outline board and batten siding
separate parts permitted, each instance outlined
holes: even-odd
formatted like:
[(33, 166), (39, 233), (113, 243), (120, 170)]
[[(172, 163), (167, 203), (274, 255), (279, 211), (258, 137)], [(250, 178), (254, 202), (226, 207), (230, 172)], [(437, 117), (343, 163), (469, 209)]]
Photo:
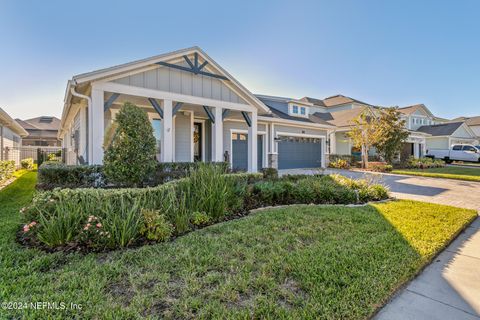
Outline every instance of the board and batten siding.
[(350, 138), (345, 136), (347, 135), (346, 134), (342, 132), (336, 132), (335, 134), (336, 148), (336, 152), (334, 153), (341, 155), (350, 155), (351, 153), (351, 149)]
[(192, 161), (191, 148), (193, 136), (193, 129), (191, 126), (191, 115), (180, 112), (175, 116), (175, 129), (174, 133), (175, 145), (175, 162), (188, 162)]
[[(114, 80), (112, 81), (115, 83), (151, 89), (176, 93), (212, 99), (229, 102), (247, 104), (244, 100), (219, 79), (201, 75), (196, 75), (192, 73), (175, 69), (168, 67), (159, 66), (158, 68), (141, 72), (128, 76)], [(189, 67), (185, 62), (182, 66)]]
[[(232, 121), (228, 121), (228, 120), (224, 122), (223, 127), (223, 145), (224, 151), (228, 151), (229, 155), (230, 154), (232, 153), (231, 146), (231, 131), (232, 129), (248, 131), (248, 127), (246, 123), (244, 122)], [(257, 128), (258, 132), (265, 132), (266, 130), (266, 125), (264, 124), (258, 124)]]

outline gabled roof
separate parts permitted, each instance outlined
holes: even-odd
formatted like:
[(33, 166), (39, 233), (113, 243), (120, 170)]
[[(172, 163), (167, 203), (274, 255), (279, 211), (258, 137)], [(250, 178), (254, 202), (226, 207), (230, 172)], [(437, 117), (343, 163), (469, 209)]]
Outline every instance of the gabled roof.
[(417, 104), (413, 105), (404, 107), (398, 108), (398, 111), (404, 114), (408, 115), (412, 114), (418, 110), (422, 110), (430, 116), (434, 117), (434, 116), (428, 108), (423, 104)]
[(476, 116), (474, 117), (461, 117), (453, 119), (452, 122), (455, 121), (464, 121), (467, 125), (471, 126), (475, 126), (480, 125), (480, 116)]
[(332, 112), (323, 113), (319, 112), (315, 113), (315, 117), (316, 116), (326, 121), (331, 124), (336, 126), (340, 128), (345, 127), (349, 127), (353, 125), (353, 120), (355, 119), (368, 109), (368, 107), (357, 107), (357, 108)]
[(22, 137), (24, 137), (28, 136), (28, 132), (16, 121), (12, 118), (1, 108), (0, 109), (0, 125), (8, 127), (11, 130)]
[(430, 134), (433, 136), (449, 136), (453, 134), (459, 127), (463, 125), (463, 122), (450, 122), (448, 123), (438, 124), (436, 125), (422, 126), (417, 129), (417, 131)]
[(326, 106), (323, 101), (324, 100), (308, 97), (304, 97), (299, 100), (303, 101), (308, 102), (321, 107), (325, 107)]
[(350, 97), (338, 94), (338, 95), (331, 96), (324, 99), (323, 100), (324, 105), (327, 107), (337, 106), (340, 105), (352, 103), (356, 103), (364, 105), (370, 106), (370, 104), (364, 102)]
[(295, 99), (284, 97), (273, 96), (261, 95), (256, 95), (264, 104), (270, 108), (271, 112), (268, 116), (272, 118), (282, 119), (301, 122), (305, 123), (318, 124), (324, 126), (333, 127), (333, 125), (315, 115), (311, 115), (307, 118), (303, 117), (292, 116), (287, 113), (280, 111), (281, 107), (288, 108), (288, 103), (292, 101), (298, 101)]
[(38, 117), (30, 119), (24, 120), (16, 119), (16, 120), (24, 129), (29, 130), (58, 130), (60, 125), (60, 120), (57, 118), (53, 116), (40, 116), (42, 117)]
[[(268, 108), (260, 101), (247, 89), (209, 56), (200, 48), (197, 46), (187, 48), (131, 62), (115, 66), (73, 76), (72, 80), (73, 84), (77, 84), (104, 79), (153, 65), (160, 62), (164, 62), (183, 57), (183, 56), (198, 53), (199, 57), (208, 63), (204, 70), (211, 69), (215, 69), (214, 71), (225, 77), (229, 80), (237, 87), (263, 112), (269, 112)], [(70, 92), (69, 86), (67, 85), (66, 98), (69, 96)]]

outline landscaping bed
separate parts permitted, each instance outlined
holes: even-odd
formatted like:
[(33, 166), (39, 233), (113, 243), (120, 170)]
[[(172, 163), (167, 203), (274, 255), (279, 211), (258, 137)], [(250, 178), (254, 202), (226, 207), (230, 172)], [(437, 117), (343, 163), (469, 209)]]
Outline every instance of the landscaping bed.
[(357, 207), (297, 205), (286, 208), (265, 210), (237, 220), (220, 223), (187, 234), (172, 241), (132, 249), (101, 253), (48, 253), (35, 249), (26, 249), (15, 242), (15, 233), (23, 218), (17, 211), (30, 202), (35, 184), (35, 173), (28, 173), (0, 192), (0, 278), (0, 289), (3, 301), (29, 302), (40, 301), (74, 303), (81, 308), (0, 310), (0, 318), (53, 319), (77, 318), (94, 319), (114, 318), (215, 319), (275, 318), (292, 319), (308, 318), (337, 319), (358, 319), (371, 317), (389, 298), (395, 291), (413, 277), (477, 215), (476, 211), (411, 201), (397, 201)]
[(364, 180), (354, 180), (335, 175), (329, 176), (287, 176), (280, 178), (268, 175), (243, 173), (226, 175), (220, 166), (204, 164), (191, 171), (187, 177), (169, 182), (152, 188), (101, 189), (97, 188), (81, 189), (58, 189), (36, 193), (31, 204), (21, 210), (25, 223), (18, 236), (20, 242), (30, 247), (36, 247), (49, 251), (102, 251), (128, 247), (134, 247), (155, 242), (168, 241), (192, 231), (220, 222), (244, 216), (251, 210), (259, 207), (301, 203), (306, 204), (355, 204), (388, 198), (388, 190), (380, 184), (371, 184)]

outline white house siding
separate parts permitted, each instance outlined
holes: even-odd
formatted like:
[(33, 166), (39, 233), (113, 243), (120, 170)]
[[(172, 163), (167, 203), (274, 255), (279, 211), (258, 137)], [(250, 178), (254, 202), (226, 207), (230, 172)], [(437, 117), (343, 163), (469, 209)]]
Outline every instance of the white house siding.
[(18, 148), (21, 146), (21, 137), (6, 126), (3, 126), (2, 132), (3, 132), (2, 136), (3, 142), (1, 145), (3, 146), (2, 155), (0, 159), (5, 160), (14, 160), (18, 166), (20, 163), (20, 152)]
[(175, 142), (174, 146), (175, 150), (175, 162), (188, 162), (192, 161), (191, 148), (193, 141), (193, 133), (191, 125), (191, 114), (185, 114), (182, 112), (178, 112), (175, 117), (175, 127), (174, 136)]
[(475, 125), (477, 126), (470, 126), (470, 129), (474, 132), (477, 137), (480, 137), (480, 125)]
[(448, 137), (434, 137), (430, 138), (426, 138), (426, 146), (427, 150), (432, 149), (447, 149), (449, 148)]
[(452, 137), (459, 138), (473, 138), (473, 136), (462, 126), (460, 126), (452, 135)]
[(351, 146), (350, 141), (348, 137), (346, 137), (346, 134), (342, 132), (336, 132), (335, 135), (336, 146), (336, 150), (335, 154), (344, 155), (350, 155), (351, 153)]
[[(188, 72), (175, 69), (168, 67), (160, 67), (114, 80), (112, 82), (133, 86), (170, 92), (218, 100), (237, 103), (247, 104), (245, 101), (219, 79), (206, 76), (198, 75)], [(188, 66), (185, 62), (182, 66)]]

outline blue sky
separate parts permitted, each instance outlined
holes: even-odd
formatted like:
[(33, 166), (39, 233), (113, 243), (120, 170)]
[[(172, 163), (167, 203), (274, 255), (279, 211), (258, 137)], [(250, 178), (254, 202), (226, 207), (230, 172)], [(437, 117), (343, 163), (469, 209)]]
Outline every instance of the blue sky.
[(61, 115), (66, 83), (73, 75), (195, 45), (202, 48), (252, 92), (298, 98), (306, 96), (321, 98), (337, 94), (343, 94), (377, 105), (406, 105), (424, 102), (437, 116), (450, 118), (463, 115), (480, 115), (480, 104), (477, 97), (480, 90), (480, 1), (201, 1), (53, 1), (10, 1), (0, 0), (0, 106), (14, 117), (26, 118), (42, 115)]

